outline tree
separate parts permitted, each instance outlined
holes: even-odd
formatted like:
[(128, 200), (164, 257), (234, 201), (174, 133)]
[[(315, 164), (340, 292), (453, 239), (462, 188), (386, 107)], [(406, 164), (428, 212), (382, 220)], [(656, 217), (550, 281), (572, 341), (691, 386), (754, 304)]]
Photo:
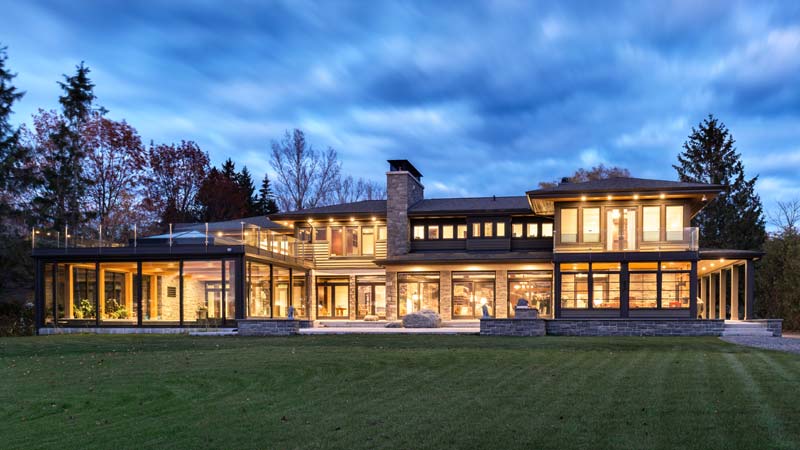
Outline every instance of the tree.
[(181, 141), (179, 145), (171, 144), (150, 145), (147, 154), (149, 169), (145, 186), (144, 207), (160, 222), (162, 230), (169, 223), (191, 222), (198, 219), (199, 207), (197, 203), (197, 194), (209, 170), (209, 157), (197, 144), (191, 141)]
[(756, 271), (756, 284), (759, 300), (755, 305), (759, 317), (779, 317), (784, 319), (784, 325), (786, 329), (796, 330), (800, 329), (800, 292), (797, 288), (800, 284), (800, 199), (786, 202), (778, 202), (777, 211), (770, 218), (777, 231), (769, 235), (764, 245), (765, 256), (758, 263), (758, 267)]
[(722, 191), (718, 198), (706, 206), (693, 220), (695, 225), (699, 227), (701, 240), (705, 246), (712, 248), (727, 248), (756, 250), (761, 248), (766, 238), (765, 222), (760, 198), (755, 191), (757, 176), (749, 179), (745, 178), (743, 165), (734, 145), (735, 141), (727, 128), (711, 114), (692, 131), (683, 147), (683, 151), (678, 157), (679, 165), (673, 165), (677, 172), (681, 181), (688, 182), (717, 184), (722, 186)]
[(82, 131), (87, 150), (87, 155), (85, 167), (86, 176), (94, 181), (86, 190), (98, 223), (105, 230), (118, 229), (134, 223), (133, 210), (127, 207), (136, 202), (138, 189), (145, 173), (147, 162), (141, 140), (135, 129), (124, 121), (118, 122), (106, 118), (95, 111)]
[(235, 164), (230, 157), (223, 163), (221, 173), (229, 179), (234, 180), (238, 177), (235, 168)]
[(248, 200), (237, 182), (226, 175), (223, 167), (222, 171), (212, 168), (208, 175), (204, 180), (198, 192), (197, 198), (201, 213), (200, 219), (207, 222), (221, 221), (242, 218), (248, 214)]
[(360, 178), (356, 180), (350, 175), (340, 178), (336, 184), (335, 193), (336, 203), (347, 203), (364, 200), (374, 200), (385, 199), (386, 192), (384, 187), (373, 181), (367, 180)]
[(257, 205), (258, 199), (256, 195), (254, 182), (250, 173), (247, 167), (243, 166), (242, 171), (235, 176), (235, 180), (238, 186), (241, 191), (241, 195), (246, 199), (246, 211), (245, 216), (250, 216), (259, 214)]
[[(603, 164), (601, 164), (588, 170), (581, 168), (576, 171), (572, 176), (568, 177), (569, 182), (574, 183), (584, 182), (605, 179), (623, 177), (630, 177), (631, 175), (628, 169), (622, 168), (616, 166), (608, 167)], [(548, 188), (557, 186), (560, 181), (554, 181), (552, 182), (539, 182), (539, 188)]]
[[(92, 111), (92, 103), (95, 98), (93, 91), (94, 86), (88, 76), (91, 70), (82, 63), (76, 69), (76, 74), (71, 77), (64, 75), (65, 82), (58, 82), (64, 93), (59, 99), (62, 109), (62, 115), (48, 117), (52, 122), (49, 126), (37, 128), (43, 132), (47, 131), (48, 135), (41, 137), (49, 143), (42, 148), (50, 151), (45, 157), (40, 159), (42, 187), (32, 202), (36, 217), (39, 222), (61, 230), (66, 224), (73, 230), (85, 223), (86, 214), (82, 204), (86, 188), (93, 181), (86, 178), (83, 169), (83, 165), (86, 154), (85, 143), (82, 138), (82, 130), (89, 118)], [(101, 114), (106, 111), (102, 108), (98, 110)]]
[(277, 175), (276, 196), (281, 209), (287, 211), (327, 205), (333, 200), (333, 193), (340, 174), (340, 164), (337, 159), (337, 154), (335, 150), (329, 147), (326, 152), (317, 152), (306, 142), (304, 133), (296, 128), (290, 136), (288, 130), (280, 142), (272, 141), (271, 164)]
[(258, 199), (256, 205), (256, 214), (268, 216), (278, 212), (278, 208), (270, 183), (269, 175), (265, 174), (261, 184), (259, 191)]
[[(7, 56), (5, 47), (0, 47), (0, 218), (6, 219), (13, 213), (18, 211), (17, 205), (21, 192), (27, 188), (33, 181), (33, 175), (28, 148), (20, 143), (21, 129), (12, 127), (10, 120), (13, 110), (13, 104), (21, 99), (25, 94), (17, 90), (11, 83), (16, 74), (11, 73), (6, 66)], [(9, 228), (9, 223), (2, 223), (0, 227), (6, 232)]]

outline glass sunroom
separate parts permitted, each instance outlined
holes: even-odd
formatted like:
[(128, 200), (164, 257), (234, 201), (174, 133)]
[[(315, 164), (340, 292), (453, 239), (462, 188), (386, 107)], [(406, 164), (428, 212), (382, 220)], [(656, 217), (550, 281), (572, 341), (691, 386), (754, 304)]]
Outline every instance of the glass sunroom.
[(248, 318), (286, 318), (291, 304), (298, 319), (307, 316), (307, 276), (312, 262), (297, 255), (304, 255), (302, 244), (286, 234), (243, 224), (240, 230), (211, 229), (207, 231), (187, 230), (128, 241), (126, 245), (107, 242), (101, 246), (100, 241), (73, 243), (63, 241), (53, 245), (42, 239), (34, 242), (33, 256), (36, 262), (36, 303), (38, 328), (83, 328), (110, 327), (137, 328), (236, 327), (236, 320)]

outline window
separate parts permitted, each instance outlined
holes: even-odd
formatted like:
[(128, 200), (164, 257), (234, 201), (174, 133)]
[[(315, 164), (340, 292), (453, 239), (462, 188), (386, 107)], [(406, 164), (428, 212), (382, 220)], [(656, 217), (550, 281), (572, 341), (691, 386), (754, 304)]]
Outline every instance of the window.
[(656, 308), (658, 291), (657, 286), (657, 273), (630, 273), (629, 292), (629, 306), (631, 309), (644, 308)]
[(539, 309), (540, 315), (549, 315), (552, 296), (552, 272), (548, 271), (533, 271), (529, 272), (508, 272), (508, 313), (509, 317), (514, 317), (514, 312), (518, 302), (522, 299), (526, 300), (530, 307)]
[(345, 319), (349, 318), (349, 279), (345, 278), (317, 278), (317, 316), (320, 318), (328, 318)]
[(461, 319), (468, 318), (470, 319), (482, 317), (482, 310), (484, 305), (487, 306), (489, 315), (494, 315), (495, 275), (493, 272), (463, 272), (452, 274), (452, 312), (453, 318)]
[(583, 220), (583, 242), (600, 242), (600, 208), (582, 208)]
[(424, 226), (420, 225), (415, 225), (413, 228), (413, 239), (416, 240), (420, 240), (424, 239)]
[(593, 263), (591, 267), (592, 275), (592, 296), (591, 307), (596, 309), (611, 308), (615, 309), (620, 307), (620, 275), (619, 271), (621, 267), (619, 263)]
[(359, 228), (354, 226), (345, 227), (345, 256), (357, 256), (360, 254), (359, 241)]
[(577, 232), (578, 228), (577, 221), (577, 209), (573, 208), (561, 209), (560, 220), (560, 241), (564, 243), (573, 243), (577, 242)]
[(505, 222), (498, 222), (496, 225), (496, 236), (499, 237), (505, 237)]
[(136, 298), (137, 293), (138, 273), (137, 263), (132, 262), (100, 263), (101, 295), (99, 301), (100, 311), (100, 319), (105, 323), (136, 322), (138, 310)]
[(666, 239), (669, 241), (678, 241), (683, 240), (683, 206), (666, 206)]
[(689, 285), (690, 273), (674, 273), (662, 272), (661, 297), (661, 308), (689, 308)]
[(344, 249), (343, 232), (342, 227), (331, 227), (330, 250), (330, 254), (333, 256), (344, 256)]
[(457, 225), (457, 233), (456, 235), (458, 239), (466, 239), (467, 237), (467, 226), (465, 225)]
[(323, 242), (327, 241), (327, 228), (325, 227), (314, 228), (314, 241), (317, 242)]
[[(542, 226), (542, 231), (541, 236), (544, 237), (552, 237), (553, 235), (553, 224), (551, 223), (544, 223), (540, 226)], [(529, 236), (530, 238), (530, 233)]]
[(643, 209), (643, 241), (647, 241), (651, 242), (660, 240), (660, 216), (661, 206), (645, 206)]
[(381, 276), (358, 276), (356, 279), (356, 319), (363, 319), (369, 316), (374, 316), (379, 319), (385, 319), (386, 315), (385, 277)]
[(295, 310), (295, 317), (307, 318), (308, 314), (306, 294), (306, 273), (303, 271), (299, 271), (295, 270), (292, 274), (292, 305)]
[(472, 224), (472, 238), (480, 238), (481, 236), (481, 224), (477, 222), (476, 222)]
[(424, 309), (428, 309), (439, 312), (439, 273), (398, 273), (398, 306), (399, 316), (402, 317), (410, 312), (414, 312)]
[(442, 238), (445, 239), (453, 239), (454, 237), (454, 229), (453, 225), (443, 225), (442, 228)]
[(437, 225), (428, 225), (427, 229), (428, 233), (427, 238), (430, 240), (438, 240), (439, 238), (439, 226)]
[(385, 241), (387, 238), (387, 227), (385, 226), (382, 226), (378, 227), (378, 240), (381, 241)]
[[(530, 238), (537, 238), (538, 236), (538, 224), (536, 223), (528, 223), (527, 226), (527, 237)], [(551, 232), (550, 236), (552, 236), (552, 224), (550, 227)]]
[(272, 317), (277, 318), (286, 318), (288, 315), (289, 299), (289, 293), (291, 288), (290, 279), (290, 273), (288, 269), (283, 268), (273, 265), (273, 287), (272, 310)]
[[(142, 312), (144, 322), (167, 322), (178, 323), (180, 318), (179, 296), (170, 297), (170, 291), (176, 292), (180, 286), (179, 269), (179, 262), (142, 262), (143, 283)], [(185, 309), (184, 313), (188, 319), (191, 310)]]
[(263, 317), (270, 317), (270, 297), (271, 288), (270, 269), (269, 265), (252, 261), (248, 261), (246, 267), (246, 272), (245, 276), (246, 280), (245, 290), (247, 307), (246, 316), (258, 318)]
[(512, 226), (512, 237), (515, 238), (522, 238), (523, 236), (523, 224), (521, 223), (513, 223)]
[(374, 227), (370, 226), (362, 227), (362, 255), (373, 255), (374, 253), (375, 236), (374, 235)]
[(492, 237), (493, 235), (493, 222), (484, 222), (483, 225), (483, 237)]
[(588, 273), (561, 273), (561, 304), (562, 308), (571, 309), (583, 309), (588, 308)]
[(308, 243), (311, 242), (311, 232), (310, 228), (306, 227), (299, 227), (297, 230), (297, 238), (299, 242), (304, 242)]
[[(209, 320), (221, 320), (225, 316), (225, 300), (223, 291), (222, 268), (222, 261), (185, 261), (183, 267), (183, 282), (184, 296), (183, 300), (184, 322), (195, 322)], [(226, 280), (227, 285), (230, 280)]]

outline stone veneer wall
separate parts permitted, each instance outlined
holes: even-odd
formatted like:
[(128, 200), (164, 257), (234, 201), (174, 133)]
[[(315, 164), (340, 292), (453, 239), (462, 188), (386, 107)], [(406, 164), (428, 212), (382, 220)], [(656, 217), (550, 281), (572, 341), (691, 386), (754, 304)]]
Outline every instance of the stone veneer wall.
[(485, 336), (544, 336), (546, 333), (546, 321), (541, 319), (480, 319), (480, 335)]
[(300, 328), (307, 328), (312, 326), (312, 322), (307, 320), (264, 319), (250, 319), (237, 321), (238, 336), (288, 336), (298, 334)]
[(452, 320), (452, 272), (448, 270), (442, 270), (440, 273), (439, 306), (440, 314), (442, 320)]
[(745, 322), (765, 323), (767, 330), (772, 333), (773, 337), (782, 337), (782, 325), (783, 319), (756, 319), (754, 320), (749, 320)]
[(357, 295), (356, 284), (356, 276), (352, 274), (349, 277), (349, 282), (348, 305), (348, 316), (349, 320), (356, 320), (356, 299)]
[(410, 249), (410, 244), (408, 212), (409, 207), (422, 200), (424, 195), (424, 186), (407, 171), (389, 171), (387, 175), (387, 257), (391, 257), (408, 253)]
[(386, 320), (397, 320), (397, 272), (386, 270), (385, 276), (386, 278)]
[(702, 320), (688, 319), (682, 320), (678, 319), (666, 320), (620, 319), (555, 319), (546, 321), (546, 327), (547, 335), (566, 336), (721, 336), (724, 328), (724, 320)]
[(495, 278), (495, 305), (494, 318), (508, 318), (508, 305), (507, 270), (497, 270)]

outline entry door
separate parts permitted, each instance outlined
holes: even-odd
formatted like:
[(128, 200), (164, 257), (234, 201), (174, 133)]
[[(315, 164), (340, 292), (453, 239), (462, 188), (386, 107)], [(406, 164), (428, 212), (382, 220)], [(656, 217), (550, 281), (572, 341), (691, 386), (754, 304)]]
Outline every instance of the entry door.
[(607, 218), (607, 224), (606, 228), (607, 238), (606, 248), (610, 251), (615, 251), (636, 250), (637, 246), (636, 239), (636, 227), (637, 223), (636, 216), (636, 209), (630, 208), (614, 208), (606, 210)]

